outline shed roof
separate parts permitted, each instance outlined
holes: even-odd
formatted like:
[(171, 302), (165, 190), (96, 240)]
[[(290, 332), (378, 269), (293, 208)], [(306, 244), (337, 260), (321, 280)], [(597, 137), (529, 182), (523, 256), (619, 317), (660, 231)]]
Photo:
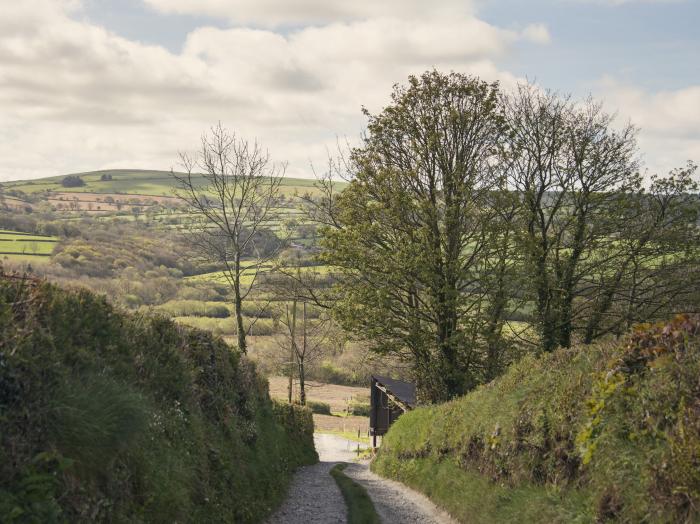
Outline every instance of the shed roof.
[(373, 375), (372, 379), (384, 386), (388, 390), (400, 400), (408, 405), (412, 408), (416, 406), (416, 388), (414, 384), (397, 380), (382, 376), (377, 375)]

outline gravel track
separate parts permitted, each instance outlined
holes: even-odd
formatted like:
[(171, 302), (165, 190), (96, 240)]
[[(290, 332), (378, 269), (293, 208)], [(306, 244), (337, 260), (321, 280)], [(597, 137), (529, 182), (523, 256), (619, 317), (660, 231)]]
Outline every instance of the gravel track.
[(304, 524), (308, 523), (319, 524), (343, 524), (347, 523), (346, 514), (346, 506), (339, 489), (329, 472), (335, 463), (327, 462), (321, 462), (312, 466), (303, 467), (296, 473), (287, 499), (276, 513), (268, 520), (268, 524)]
[(436, 507), (428, 498), (401, 483), (381, 477), (369, 470), (369, 464), (365, 462), (349, 464), (344, 471), (346, 475), (365, 488), (370, 496), (383, 524), (412, 524), (416, 523), (425, 524), (457, 524), (454, 520), (445, 512)]
[(345, 524), (347, 510), (339, 488), (329, 473), (330, 469), (339, 462), (351, 463), (344, 471), (347, 475), (367, 489), (384, 524), (420, 523), (425, 524), (453, 524), (454, 522), (448, 515), (437, 508), (424, 496), (397, 482), (382, 478), (370, 471), (367, 462), (354, 463), (356, 444), (337, 436), (326, 434), (315, 434), (314, 439), (320, 462), (314, 465), (301, 468), (295, 475), (287, 499), (279, 509), (266, 523), (271, 524)]

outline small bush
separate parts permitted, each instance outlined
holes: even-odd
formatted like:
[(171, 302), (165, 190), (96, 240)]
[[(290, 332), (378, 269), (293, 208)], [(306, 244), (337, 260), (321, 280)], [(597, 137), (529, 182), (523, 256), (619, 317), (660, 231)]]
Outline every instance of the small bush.
[(351, 400), (348, 404), (348, 414), (356, 416), (370, 416), (370, 403), (356, 400)]
[(228, 318), (230, 315), (230, 309), (225, 305), (218, 302), (209, 302), (194, 300), (172, 300), (158, 307), (158, 309), (174, 317), (185, 316), (205, 317), (214, 318)]
[(257, 301), (245, 301), (242, 306), (242, 312), (244, 316), (252, 318), (265, 318), (269, 319), (275, 317), (275, 311), (271, 303)]
[(320, 414), (331, 415), (331, 408), (329, 404), (324, 402), (317, 401), (311, 400), (306, 400), (306, 406), (315, 414)]
[(273, 320), (263, 318), (259, 318), (253, 323), (249, 319), (246, 323), (249, 329), (249, 334), (253, 336), (269, 336), (273, 335), (277, 333), (277, 329)]
[(146, 430), (150, 416), (150, 409), (143, 397), (137, 393), (128, 385), (100, 375), (82, 380), (77, 378), (58, 389), (53, 399), (49, 412), (51, 432), (60, 453), (77, 461), (79, 468), (93, 468), (97, 471), (108, 466), (117, 454), (133, 444), (134, 440)]
[(324, 361), (318, 369), (309, 371), (309, 378), (326, 383), (341, 385), (365, 385), (366, 381), (360, 379), (352, 373), (338, 367), (329, 361)]

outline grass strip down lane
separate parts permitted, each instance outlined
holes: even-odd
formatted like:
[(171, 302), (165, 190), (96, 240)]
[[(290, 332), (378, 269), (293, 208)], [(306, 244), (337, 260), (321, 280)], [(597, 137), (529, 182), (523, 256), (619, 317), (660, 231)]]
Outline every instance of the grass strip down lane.
[(348, 524), (380, 524), (381, 520), (365, 488), (361, 486), (348, 477), (343, 471), (347, 467), (347, 463), (339, 463), (330, 470), (330, 474), (334, 478), (340, 489), (348, 509)]

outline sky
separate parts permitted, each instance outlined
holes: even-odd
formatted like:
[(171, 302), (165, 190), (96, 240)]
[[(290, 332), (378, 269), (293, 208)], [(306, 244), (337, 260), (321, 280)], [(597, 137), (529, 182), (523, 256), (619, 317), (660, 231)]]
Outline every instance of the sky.
[(178, 169), (178, 153), (195, 150), (201, 134), (218, 121), (243, 138), (260, 142), (275, 161), (287, 163), (287, 176), (312, 177), (312, 165), (319, 171), (340, 143), (358, 143), (366, 123), (361, 107), (377, 113), (388, 103), (392, 86), (429, 69), (463, 72), (501, 83), (506, 90), (525, 80), (579, 98), (591, 95), (602, 101), (620, 125), (630, 121), (639, 127), (640, 156), (648, 172), (663, 174), (692, 160), (700, 163), (700, 0), (341, 0), (0, 0), (0, 182), (112, 168)]

